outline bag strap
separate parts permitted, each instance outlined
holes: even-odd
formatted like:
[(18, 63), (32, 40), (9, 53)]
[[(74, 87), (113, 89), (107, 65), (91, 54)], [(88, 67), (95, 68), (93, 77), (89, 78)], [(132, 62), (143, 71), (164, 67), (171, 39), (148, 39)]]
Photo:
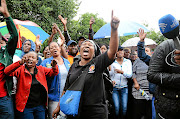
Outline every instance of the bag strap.
[[(80, 77), (84, 76), (84, 78), (88, 70), (86, 70), (90, 68), (87, 66), (86, 67), (83, 71), (82, 69), (82, 72), (77, 78), (71, 85), (67, 90), (73, 90), (82, 91), (84, 87), (85, 79), (83, 80), (79, 80), (83, 78)], [(84, 74), (84, 75), (83, 76), (83, 74)]]

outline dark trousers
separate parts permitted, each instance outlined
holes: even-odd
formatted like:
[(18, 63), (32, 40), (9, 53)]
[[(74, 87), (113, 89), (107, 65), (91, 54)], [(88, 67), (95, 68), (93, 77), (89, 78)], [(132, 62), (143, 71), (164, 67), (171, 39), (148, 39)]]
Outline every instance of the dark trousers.
[(148, 101), (144, 99), (134, 99), (133, 102), (133, 119), (142, 119), (140, 118), (144, 117), (144, 119), (152, 119), (152, 101), (150, 100)]

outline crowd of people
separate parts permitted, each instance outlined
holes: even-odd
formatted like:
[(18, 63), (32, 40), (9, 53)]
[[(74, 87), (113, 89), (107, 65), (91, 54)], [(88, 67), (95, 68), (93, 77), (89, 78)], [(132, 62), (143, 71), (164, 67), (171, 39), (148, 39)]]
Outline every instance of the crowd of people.
[[(0, 12), (4, 15), (9, 33), (10, 33), (10, 37), (6, 38), (0, 34), (0, 119), (50, 119), (54, 118), (63, 119), (144, 119), (177, 119), (180, 115), (180, 95), (179, 88), (180, 76), (179, 72), (180, 58), (180, 51), (173, 39), (179, 40), (179, 22), (172, 16), (165, 16), (161, 18), (159, 24), (168, 22), (166, 25), (172, 25), (167, 29), (160, 29), (163, 35), (169, 39), (160, 44), (152, 54), (150, 47), (145, 47), (145, 42), (146, 34), (143, 29), (140, 28), (138, 32), (139, 37), (139, 41), (137, 45), (137, 50), (131, 51), (131, 49), (122, 47), (119, 44), (118, 28), (120, 23), (120, 20), (112, 14), (111, 21), (111, 35), (109, 45), (101, 43), (102, 44), (97, 44), (93, 39), (94, 33), (92, 27), (95, 21), (92, 16), (89, 22), (89, 35), (88, 39), (83, 36), (72, 40), (68, 32), (67, 24), (68, 24), (67, 18), (63, 18), (61, 15), (57, 16), (63, 25), (64, 27), (64, 35), (55, 22), (52, 27), (52, 32), (48, 40), (48, 45), (43, 49), (43, 53), (40, 53), (41, 47), (40, 37), (38, 34), (35, 42), (22, 36), (22, 48), (17, 49), (16, 45), (18, 41), (18, 33), (15, 25), (7, 9), (6, 0), (1, 0)], [(69, 115), (62, 112), (60, 104), (61, 98), (74, 84), (78, 80), (83, 85), (80, 103), (79, 104), (78, 115)], [(59, 37), (58, 42), (54, 42), (54, 35), (58, 33)], [(171, 19), (170, 23), (167, 19)], [(76, 85), (76, 87), (80, 87), (80, 85)]]

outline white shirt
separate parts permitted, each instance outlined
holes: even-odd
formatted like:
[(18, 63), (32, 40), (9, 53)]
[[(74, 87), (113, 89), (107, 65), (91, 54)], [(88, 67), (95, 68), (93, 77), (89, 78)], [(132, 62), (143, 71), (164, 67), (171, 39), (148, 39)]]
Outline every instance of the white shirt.
[[(112, 80), (116, 82), (115, 88), (122, 88), (127, 87), (127, 78), (131, 78), (132, 76), (132, 64), (130, 60), (125, 58), (123, 59), (123, 63), (121, 64), (118, 63), (116, 59), (112, 64), (111, 67), (110, 75)], [(115, 69), (119, 69), (123, 71), (124, 72), (123, 74), (115, 72)]]

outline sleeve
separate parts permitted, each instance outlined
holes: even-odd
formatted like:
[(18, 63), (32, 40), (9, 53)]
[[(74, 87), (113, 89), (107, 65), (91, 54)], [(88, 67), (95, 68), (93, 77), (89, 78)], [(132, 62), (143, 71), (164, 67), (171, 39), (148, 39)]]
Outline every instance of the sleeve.
[(10, 34), (10, 38), (9, 38), (7, 47), (8, 51), (8, 52), (12, 57), (14, 55), (16, 48), (18, 40), (18, 33), (15, 25), (11, 17), (10, 17), (6, 18), (6, 20), (7, 28)]
[(168, 50), (166, 46), (165, 45), (165, 44), (160, 45), (162, 46), (158, 46), (153, 54), (153, 55), (151, 59), (148, 71), (148, 74), (147, 74), (149, 82), (159, 85), (166, 87), (168, 87), (180, 89), (180, 74), (174, 73), (168, 73), (168, 71), (165, 72), (166, 69), (169, 68), (171, 68), (166, 64), (165, 59), (166, 57), (165, 50)]
[(45, 72), (45, 75), (49, 77), (55, 76), (58, 75), (59, 71), (58, 66), (57, 64), (55, 68), (51, 68), (43, 67)]
[(110, 65), (114, 62), (114, 60), (110, 60), (108, 56), (107, 51), (106, 52), (102, 54), (97, 56), (95, 59), (96, 65), (97, 67), (95, 68), (98, 68), (98, 72), (102, 72)]
[(64, 31), (64, 35), (66, 43), (67, 46), (67, 44), (71, 39), (70, 35), (69, 35), (68, 31)]
[(17, 70), (21, 65), (18, 63), (21, 61), (17, 61), (19, 62), (16, 62), (8, 66), (4, 69), (4, 73), (9, 76), (14, 76), (19, 77), (19, 70)]
[(41, 62), (43, 63), (39, 64), (44, 67), (46, 67), (46, 61), (45, 60)]
[(123, 74), (123, 76), (127, 78), (131, 78), (132, 76), (132, 64), (130, 60), (127, 60), (126, 63), (127, 64)]
[(93, 40), (94, 32), (92, 29), (89, 29), (89, 39), (92, 40)]
[(149, 65), (149, 64), (151, 57), (145, 53), (144, 42), (139, 41), (137, 45), (138, 50), (137, 48), (138, 52), (138, 57), (148, 65)]
[(137, 71), (137, 66), (134, 66), (132, 72), (133, 70), (132, 79), (137, 78), (136, 69)]

